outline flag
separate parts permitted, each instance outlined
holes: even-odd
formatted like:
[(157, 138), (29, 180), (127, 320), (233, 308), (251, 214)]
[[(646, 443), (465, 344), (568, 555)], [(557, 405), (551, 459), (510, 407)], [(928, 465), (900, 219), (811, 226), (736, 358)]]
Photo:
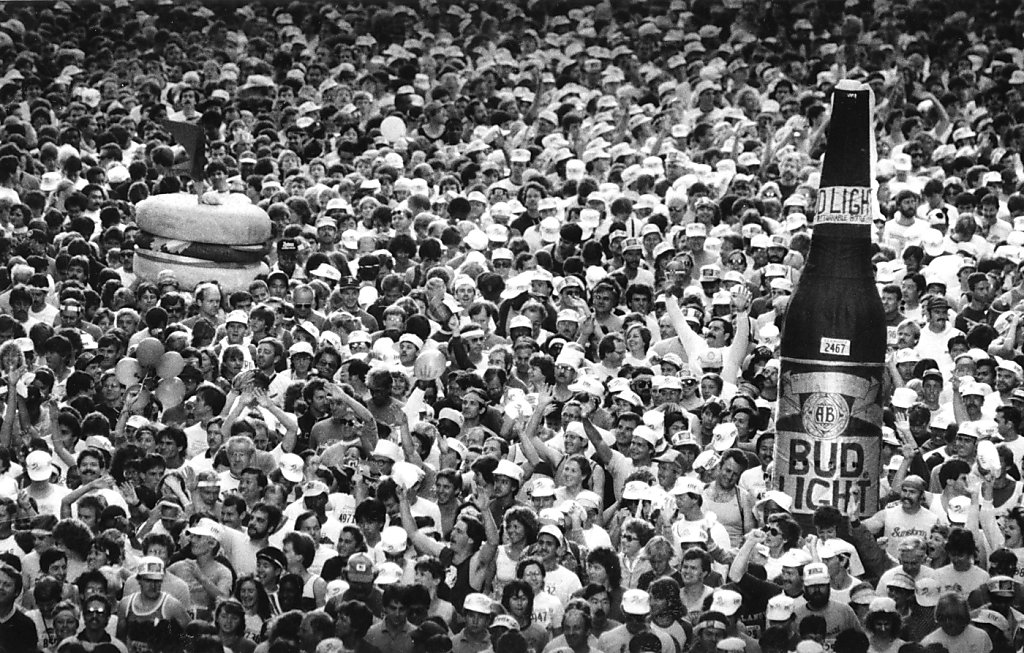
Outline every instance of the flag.
[(207, 161), (205, 151), (205, 134), (202, 127), (195, 124), (165, 119), (162, 124), (170, 133), (176, 142), (184, 148), (188, 156), (188, 160), (175, 164), (174, 170), (179, 173), (188, 174), (194, 182), (202, 179)]

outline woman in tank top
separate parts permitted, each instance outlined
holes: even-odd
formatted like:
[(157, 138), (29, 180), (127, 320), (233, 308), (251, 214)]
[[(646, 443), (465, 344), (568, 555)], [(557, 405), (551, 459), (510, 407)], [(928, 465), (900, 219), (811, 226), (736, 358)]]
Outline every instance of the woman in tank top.
[(536, 541), (539, 526), (537, 522), (537, 517), (533, 510), (524, 506), (517, 506), (510, 509), (503, 518), (502, 536), (504, 543), (498, 547), (495, 559), (495, 574), (492, 584), (492, 595), (495, 600), (500, 600), (504, 586), (516, 577), (516, 567), (526, 549)]

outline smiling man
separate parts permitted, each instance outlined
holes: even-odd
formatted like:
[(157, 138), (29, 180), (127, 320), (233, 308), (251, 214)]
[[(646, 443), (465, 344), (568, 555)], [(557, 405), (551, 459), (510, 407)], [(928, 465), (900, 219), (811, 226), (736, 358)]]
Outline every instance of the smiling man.
[(916, 475), (911, 475), (904, 479), (900, 492), (900, 501), (898, 505), (884, 508), (864, 522), (864, 526), (875, 535), (882, 534), (887, 538), (886, 551), (894, 558), (899, 558), (900, 544), (909, 537), (927, 538), (931, 529), (938, 521), (938, 516), (924, 507), (926, 485), (924, 479)]

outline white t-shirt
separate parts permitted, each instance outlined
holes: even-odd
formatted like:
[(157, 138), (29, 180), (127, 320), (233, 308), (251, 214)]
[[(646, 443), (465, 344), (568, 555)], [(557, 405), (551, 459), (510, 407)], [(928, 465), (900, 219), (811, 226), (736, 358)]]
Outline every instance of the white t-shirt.
[(557, 598), (563, 606), (567, 604), (569, 600), (576, 591), (582, 589), (582, 585), (578, 577), (573, 573), (563, 566), (559, 565), (556, 569), (547, 572), (545, 582), (545, 591), (551, 594)]
[(931, 529), (938, 521), (938, 517), (928, 509), (924, 508), (913, 514), (907, 514), (900, 505), (885, 509), (883, 534), (887, 538), (886, 547), (887, 554), (898, 560), (898, 552), (900, 543), (907, 537), (916, 536), (927, 539)]
[(184, 429), (184, 433), (186, 434), (187, 442), (186, 458), (191, 459), (203, 454), (209, 449), (207, 433), (201, 422), (197, 423)]
[(940, 583), (940, 589), (942, 593), (951, 592), (956, 592), (966, 599), (970, 593), (988, 581), (990, 574), (976, 565), (972, 565), (966, 572), (960, 572), (953, 568), (952, 563), (935, 570), (932, 577)]
[(959, 636), (951, 637), (940, 628), (927, 635), (920, 643), (926, 647), (930, 644), (935, 643), (944, 645), (947, 651), (959, 653), (989, 653), (994, 649), (991, 640), (985, 631), (969, 623), (965, 629)]

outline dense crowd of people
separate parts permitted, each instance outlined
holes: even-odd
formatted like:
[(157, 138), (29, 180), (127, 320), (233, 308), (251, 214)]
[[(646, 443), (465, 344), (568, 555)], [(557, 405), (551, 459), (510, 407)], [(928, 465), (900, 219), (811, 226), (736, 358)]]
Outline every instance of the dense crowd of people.
[[(1024, 9), (1018, 2), (657, 0), (651, 2), (189, 3), (116, 1), (7, 4), (0, 9), (0, 630), (2, 653), (478, 653), (790, 653), (982, 653), (1020, 650), (1024, 642), (1024, 438), (1024, 306)], [(887, 327), (879, 503), (818, 494), (809, 508), (772, 484), (780, 334), (811, 245), (831, 91), (844, 78), (873, 89), (878, 204), (872, 227), (874, 269)], [(223, 277), (186, 285), (173, 270), (138, 274), (136, 253), (167, 246), (135, 221), (139, 203), (177, 192), (215, 205), (228, 195), (264, 209), (274, 227), (255, 279), (235, 288)], [(189, 174), (189, 157), (166, 121), (197, 124), (205, 135), (203, 179)], [(182, 361), (181, 373), (131, 375), (153, 342)]]

